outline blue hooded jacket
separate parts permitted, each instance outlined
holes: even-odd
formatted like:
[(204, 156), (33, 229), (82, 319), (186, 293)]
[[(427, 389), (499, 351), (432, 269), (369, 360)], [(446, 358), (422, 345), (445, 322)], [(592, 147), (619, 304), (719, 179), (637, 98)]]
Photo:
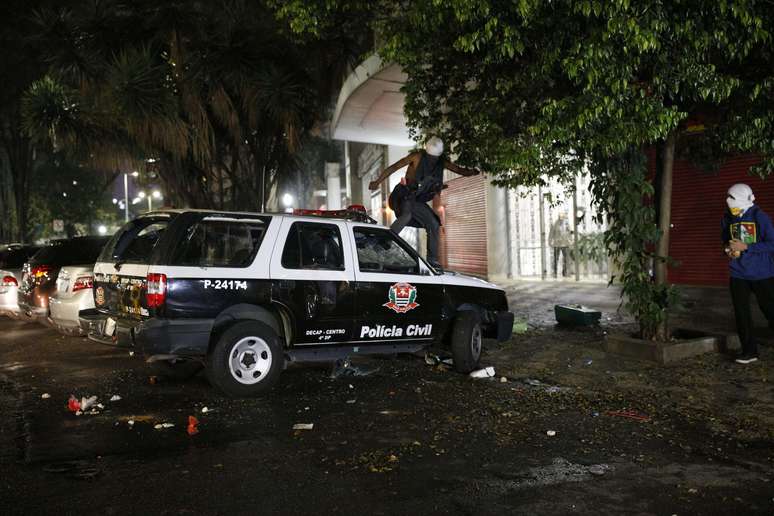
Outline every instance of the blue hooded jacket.
[(722, 235), (722, 240), (725, 246), (733, 238), (740, 240), (748, 244), (747, 250), (742, 252), (741, 257), (729, 260), (730, 277), (748, 280), (759, 280), (774, 277), (774, 226), (769, 216), (755, 204), (749, 208), (739, 217), (734, 217), (727, 209), (721, 221)]

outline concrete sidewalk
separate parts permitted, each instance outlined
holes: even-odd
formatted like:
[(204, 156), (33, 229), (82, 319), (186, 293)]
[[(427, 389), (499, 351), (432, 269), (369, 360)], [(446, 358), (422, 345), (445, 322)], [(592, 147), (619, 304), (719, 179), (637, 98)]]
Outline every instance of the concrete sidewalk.
[[(604, 283), (577, 282), (571, 281), (512, 281), (498, 283), (505, 290), (509, 300), (509, 305), (518, 320), (526, 320), (531, 327), (547, 327), (555, 324), (554, 304), (579, 304), (600, 310), (602, 314), (602, 326), (634, 323), (634, 319), (621, 305), (621, 287), (617, 285), (608, 286)], [(690, 328), (713, 332), (735, 332), (733, 308), (728, 289), (724, 287), (708, 287), (680, 286), (681, 298), (681, 306), (672, 313), (670, 323), (672, 327)], [(753, 309), (753, 316), (756, 327), (767, 327), (767, 322), (756, 305)]]

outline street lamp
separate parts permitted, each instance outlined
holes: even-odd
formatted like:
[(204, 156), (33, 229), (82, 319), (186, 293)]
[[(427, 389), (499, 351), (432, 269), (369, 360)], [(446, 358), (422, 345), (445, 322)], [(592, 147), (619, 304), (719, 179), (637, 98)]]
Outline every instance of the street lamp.
[[(129, 222), (129, 209), (128, 186), (128, 179), (129, 173), (124, 173), (124, 200), (125, 218), (125, 222)], [(136, 177), (140, 174), (136, 171), (134, 171), (130, 174), (134, 177)]]

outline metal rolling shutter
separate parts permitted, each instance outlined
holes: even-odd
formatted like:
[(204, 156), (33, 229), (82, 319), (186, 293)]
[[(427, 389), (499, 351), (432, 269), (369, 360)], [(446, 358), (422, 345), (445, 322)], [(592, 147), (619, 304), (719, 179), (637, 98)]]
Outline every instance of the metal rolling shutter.
[(459, 177), (447, 182), (448, 186), (441, 194), (441, 203), (444, 207), (444, 229), (442, 233), (439, 253), (442, 265), (450, 270), (487, 277), (487, 239), (486, 216), (486, 181), (483, 175), (467, 177)]
[(669, 281), (673, 283), (696, 285), (726, 285), (728, 281), (728, 260), (722, 252), (720, 237), (720, 221), (726, 207), (725, 200), (728, 187), (735, 183), (745, 183), (751, 186), (756, 197), (756, 203), (770, 215), (774, 215), (774, 180), (763, 181), (747, 174), (749, 167), (759, 161), (755, 156), (740, 156), (728, 160), (716, 174), (701, 172), (685, 161), (675, 160), (674, 170), (670, 246), (670, 256), (681, 263), (669, 269)]

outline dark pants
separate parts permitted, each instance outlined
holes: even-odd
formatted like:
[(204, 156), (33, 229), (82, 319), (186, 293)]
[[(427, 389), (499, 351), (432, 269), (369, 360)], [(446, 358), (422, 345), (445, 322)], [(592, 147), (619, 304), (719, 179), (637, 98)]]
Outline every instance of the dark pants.
[(558, 271), (557, 267), (558, 265), (559, 255), (561, 252), (563, 263), (562, 276), (567, 276), (567, 265), (569, 253), (569, 247), (553, 247), (553, 269), (555, 278), (558, 275)]
[(438, 253), (440, 224), (438, 217), (432, 209), (425, 203), (414, 201), (409, 197), (400, 204), (400, 214), (389, 228), (398, 235), (402, 229), (409, 224), (414, 227), (421, 227), (425, 229), (427, 233), (427, 261), (434, 265), (438, 263)]
[(759, 307), (769, 322), (769, 326), (774, 326), (774, 278), (759, 280), (746, 280), (731, 277), (730, 282), (730, 291), (734, 308), (737, 332), (741, 343), (743, 353), (758, 355), (758, 345), (753, 336), (753, 325), (750, 304), (750, 297), (751, 293), (755, 294)]

